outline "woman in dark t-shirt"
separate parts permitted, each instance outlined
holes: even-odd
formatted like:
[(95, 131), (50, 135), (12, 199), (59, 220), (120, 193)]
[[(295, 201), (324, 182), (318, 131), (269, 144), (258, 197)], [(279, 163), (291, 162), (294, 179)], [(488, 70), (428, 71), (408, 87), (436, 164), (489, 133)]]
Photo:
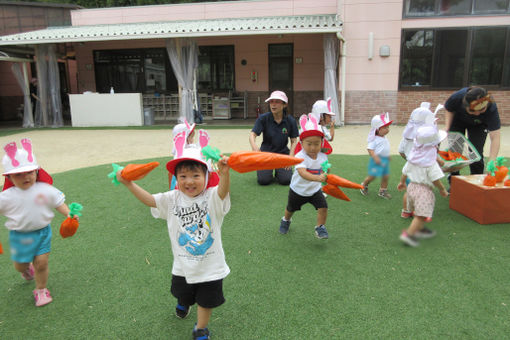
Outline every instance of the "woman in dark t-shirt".
[[(499, 114), (497, 106), (492, 97), (484, 88), (478, 87), (468, 87), (460, 90), (451, 95), (445, 103), (445, 108), (447, 111), (445, 118), (446, 131), (458, 132), (464, 135), (467, 130), (467, 138), (473, 145), (481, 156), (481, 160), (470, 165), (471, 174), (482, 174), (484, 171), (484, 166), (483, 151), (487, 135), (490, 137), (490, 143), (489, 160), (495, 160), (499, 152), (500, 144), (500, 130), (501, 126)], [(458, 172), (451, 175), (458, 175)]]

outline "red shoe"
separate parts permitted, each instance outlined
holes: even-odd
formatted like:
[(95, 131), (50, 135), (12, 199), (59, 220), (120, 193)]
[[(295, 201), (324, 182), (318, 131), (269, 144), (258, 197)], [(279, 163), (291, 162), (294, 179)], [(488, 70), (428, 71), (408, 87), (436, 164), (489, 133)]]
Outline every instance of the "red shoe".
[(412, 217), (413, 217), (413, 212), (408, 212), (403, 209), (402, 209), (401, 213), (401, 217), (406, 219)]
[(46, 305), (52, 302), (52, 298), (48, 289), (44, 288), (45, 289), (35, 289), (33, 292), (34, 297), (35, 301), (35, 306), (37, 306), (37, 307)]

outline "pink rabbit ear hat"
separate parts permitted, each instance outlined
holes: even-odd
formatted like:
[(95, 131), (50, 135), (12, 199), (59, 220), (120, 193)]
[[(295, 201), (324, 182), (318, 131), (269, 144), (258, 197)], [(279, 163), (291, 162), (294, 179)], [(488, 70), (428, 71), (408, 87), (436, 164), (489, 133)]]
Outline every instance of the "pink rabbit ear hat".
[(319, 129), (318, 122), (314, 114), (309, 114), (308, 116), (306, 115), (302, 115), (299, 120), (302, 132), (301, 132), (299, 137), (301, 141), (308, 137), (314, 136), (318, 136), (322, 138), (324, 137), (324, 133)]

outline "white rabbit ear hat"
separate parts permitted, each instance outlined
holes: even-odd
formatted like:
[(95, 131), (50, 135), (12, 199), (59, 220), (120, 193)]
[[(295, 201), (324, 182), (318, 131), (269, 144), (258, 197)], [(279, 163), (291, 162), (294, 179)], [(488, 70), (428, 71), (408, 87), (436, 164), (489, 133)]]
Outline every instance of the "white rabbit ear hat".
[(300, 139), (301, 141), (306, 138), (312, 136), (318, 136), (322, 138), (324, 137), (324, 134), (320, 128), (319, 129), (318, 121), (314, 115), (315, 114), (311, 114), (307, 115), (302, 115), (299, 120), (302, 132), (300, 134)]
[(26, 138), (21, 140), (22, 149), (18, 149), (15, 142), (11, 142), (4, 146), (5, 155), (2, 160), (4, 171), (3, 175), (7, 175), (11, 174), (27, 172), (39, 169), (39, 165), (38, 164), (35, 156), (32, 151), (32, 144), (30, 139)]
[(321, 114), (327, 114), (332, 116), (336, 116), (334, 112), (332, 112), (331, 103), (331, 98), (326, 99), (328, 100), (319, 100), (314, 103), (312, 107), (312, 112), (310, 112), (316, 116), (314, 117), (320, 117)]
[(205, 160), (200, 150), (208, 144), (210, 139), (208, 134), (206, 130), (199, 130), (199, 140), (200, 146), (190, 145), (186, 145), (186, 139), (188, 135), (187, 131), (182, 131), (173, 137), (174, 147), (176, 151), (175, 158), (167, 163), (166, 167), (171, 174), (175, 174), (175, 168), (177, 164), (185, 160), (191, 160), (196, 161), (203, 164), (207, 167), (208, 171), (212, 171), (212, 167), (210, 163)]

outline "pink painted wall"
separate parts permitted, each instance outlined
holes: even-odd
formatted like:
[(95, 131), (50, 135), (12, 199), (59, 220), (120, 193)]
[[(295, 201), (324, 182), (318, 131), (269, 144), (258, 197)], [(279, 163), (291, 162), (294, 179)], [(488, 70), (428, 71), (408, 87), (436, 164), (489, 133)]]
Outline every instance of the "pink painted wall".
[(181, 4), (148, 6), (132, 7), (76, 10), (71, 12), (71, 18), (73, 26), (126, 23), (184, 20), (192, 20), (226, 18), (255, 17), (260, 16), (303, 15), (336, 13), (337, 0), (268, 0), (266, 1), (229, 1), (209, 3)]
[[(411, 28), (455, 27), (478, 26), (489, 26), (508, 25), (510, 21), (510, 16), (494, 16), (417, 19), (402, 19), (403, 0), (343, 0), (340, 9), (341, 17), (344, 23), (343, 34), (347, 42), (346, 83), (346, 91), (397, 91), (398, 89), (401, 30)], [(372, 60), (368, 59), (369, 32), (374, 33), (374, 42), (373, 46), (374, 56)], [(388, 45), (390, 49), (390, 57), (379, 57), (379, 48), (383, 45)]]
[[(236, 91), (268, 91), (268, 44), (289, 43), (294, 44), (294, 62), (296, 57), (302, 58), (302, 64), (294, 64), (294, 90), (299, 91), (322, 91), (324, 79), (323, 42), (323, 36), (319, 34), (311, 34), (309, 35), (257, 36), (202, 38), (196, 39), (198, 46), (213, 45), (234, 45), (235, 52), (236, 86)], [(77, 88), (74, 93), (81, 93), (85, 91), (95, 91), (95, 84), (93, 54), (93, 50), (137, 48), (164, 48), (165, 40), (134, 40), (133, 41), (89, 42), (76, 45), (75, 49), (78, 62), (77, 69)], [(252, 82), (250, 75), (253, 70), (258, 73), (258, 82)], [(242, 58), (248, 62), (245, 66), (241, 65)]]

